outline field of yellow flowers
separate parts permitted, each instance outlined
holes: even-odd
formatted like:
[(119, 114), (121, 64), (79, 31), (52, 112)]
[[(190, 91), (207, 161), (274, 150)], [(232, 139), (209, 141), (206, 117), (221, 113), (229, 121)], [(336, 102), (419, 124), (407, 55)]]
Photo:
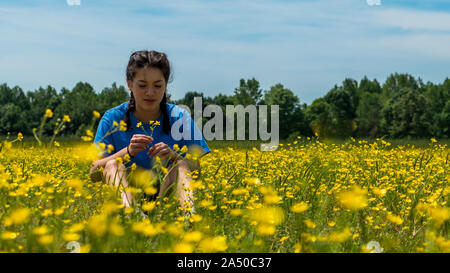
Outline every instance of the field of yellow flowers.
[[(101, 182), (92, 182), (89, 177), (90, 163), (98, 156), (90, 142), (53, 143), (41, 145), (31, 141), (23, 142), (21, 134), (13, 141), (3, 141), (0, 153), (0, 252), (71, 252), (77, 245), (80, 252), (369, 252), (373, 251), (394, 252), (450, 252), (450, 206), (449, 148), (433, 139), (425, 149), (409, 145), (393, 147), (389, 142), (382, 140), (369, 141), (352, 139), (340, 145), (326, 143), (316, 138), (301, 138), (283, 145), (273, 152), (262, 152), (255, 148), (211, 148), (212, 152), (201, 158), (201, 171), (192, 173), (195, 211), (190, 214), (184, 213), (174, 195), (151, 202), (138, 198), (138, 204), (130, 208), (123, 208), (117, 190)], [(137, 196), (144, 190), (137, 185), (128, 189)]]

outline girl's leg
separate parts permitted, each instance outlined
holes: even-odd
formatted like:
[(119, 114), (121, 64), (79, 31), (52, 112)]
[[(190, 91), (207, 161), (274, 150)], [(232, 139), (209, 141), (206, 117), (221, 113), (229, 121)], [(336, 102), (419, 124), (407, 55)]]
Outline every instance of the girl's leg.
[[(103, 174), (105, 178), (107, 184), (118, 187), (121, 183), (124, 188), (128, 187), (128, 182), (126, 178), (127, 173), (124, 164), (119, 164), (114, 160), (110, 160), (106, 163)], [(123, 203), (125, 207), (129, 207), (136, 202), (135, 201), (133, 196), (130, 192), (125, 192), (121, 190), (121, 195)]]
[[(191, 186), (192, 177), (189, 175), (190, 171), (187, 165), (184, 160), (179, 161), (181, 162), (177, 162), (175, 167), (170, 166), (169, 169), (170, 169), (169, 173), (165, 176), (164, 181), (161, 186), (158, 196), (161, 196), (173, 183), (177, 183), (176, 186), (176, 195), (180, 201), (180, 205), (184, 208), (188, 206), (193, 209), (193, 196)], [(166, 194), (166, 195), (172, 193), (172, 188)]]

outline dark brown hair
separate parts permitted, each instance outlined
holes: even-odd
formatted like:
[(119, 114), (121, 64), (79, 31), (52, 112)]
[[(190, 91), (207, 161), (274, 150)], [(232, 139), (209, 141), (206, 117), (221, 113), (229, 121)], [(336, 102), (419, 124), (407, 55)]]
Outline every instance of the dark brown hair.
[[(153, 51), (141, 50), (133, 53), (130, 57), (126, 71), (126, 76), (128, 80), (132, 82), (137, 73), (138, 70), (142, 68), (156, 68), (160, 69), (164, 77), (167, 85), (169, 83), (170, 73), (170, 64), (166, 54), (161, 52)], [(166, 95), (167, 89), (166, 89), (162, 100), (160, 104), (161, 110), (163, 114), (163, 133), (169, 134), (170, 130), (169, 115), (166, 106), (167, 99)], [(130, 90), (130, 101), (126, 113), (124, 120), (127, 125), (127, 130), (131, 129), (130, 128), (130, 112), (135, 110), (136, 104), (135, 99), (132, 92)]]

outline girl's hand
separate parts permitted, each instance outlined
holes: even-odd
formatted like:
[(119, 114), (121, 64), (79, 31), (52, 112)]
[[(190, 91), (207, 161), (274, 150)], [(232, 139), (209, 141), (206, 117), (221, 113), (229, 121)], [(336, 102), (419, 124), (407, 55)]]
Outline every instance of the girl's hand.
[(130, 155), (134, 157), (135, 156), (140, 152), (143, 151), (149, 147), (147, 143), (151, 143), (154, 139), (150, 136), (142, 134), (134, 134), (132, 138), (128, 147)]
[(151, 158), (157, 156), (161, 159), (163, 160), (170, 159), (174, 159), (177, 157), (177, 153), (171, 149), (168, 145), (162, 142), (160, 142), (155, 144), (151, 147), (150, 148), (147, 153)]

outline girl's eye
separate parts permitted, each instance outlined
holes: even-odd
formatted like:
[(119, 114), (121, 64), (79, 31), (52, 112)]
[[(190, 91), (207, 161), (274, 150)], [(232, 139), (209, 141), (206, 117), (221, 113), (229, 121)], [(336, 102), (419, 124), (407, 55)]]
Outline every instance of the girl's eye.
[(146, 85), (142, 86), (139, 85), (139, 87), (144, 88), (145, 86)]
[(162, 86), (156, 86), (154, 87), (160, 88)]

